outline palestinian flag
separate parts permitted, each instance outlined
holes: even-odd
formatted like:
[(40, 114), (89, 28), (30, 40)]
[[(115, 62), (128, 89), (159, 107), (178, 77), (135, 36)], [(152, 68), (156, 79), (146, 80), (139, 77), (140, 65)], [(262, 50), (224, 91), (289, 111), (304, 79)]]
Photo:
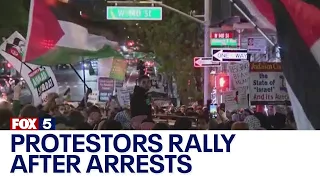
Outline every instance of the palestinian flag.
[(301, 129), (320, 129), (320, 85), (319, 81), (320, 73), (320, 0), (270, 0), (273, 7), (276, 27), (278, 36), (278, 42), (281, 48), (281, 53), (283, 70), (289, 86), (291, 103), (294, 105), (294, 112), (298, 127)]
[(264, 22), (264, 24), (269, 24), (269, 27), (276, 27), (282, 60), (282, 66), (287, 82), (287, 87), (296, 121), (299, 129), (320, 129), (320, 85), (319, 81), (320, 73), (320, 0), (238, 0), (243, 4), (250, 13), (250, 16), (255, 15), (258, 22)]
[(109, 40), (105, 37), (98, 34), (99, 33), (105, 33), (104, 29), (100, 28), (84, 19), (80, 15), (80, 11), (75, 8), (71, 3), (64, 3), (60, 0), (31, 0), (27, 41), (27, 47), (24, 61), (35, 64), (43, 65), (66, 64), (71, 64), (81, 60), (81, 57), (88, 58), (122, 57), (117, 50), (118, 46), (117, 42)]

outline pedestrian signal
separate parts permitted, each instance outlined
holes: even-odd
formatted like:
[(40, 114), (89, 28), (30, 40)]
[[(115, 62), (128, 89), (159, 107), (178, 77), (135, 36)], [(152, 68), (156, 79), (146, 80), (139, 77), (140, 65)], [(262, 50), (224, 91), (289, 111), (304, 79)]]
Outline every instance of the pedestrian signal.
[(230, 82), (229, 77), (229, 75), (225, 74), (221, 74), (217, 76), (218, 80), (217, 81), (217, 86), (219, 87), (217, 87), (220, 92), (224, 92), (228, 90), (229, 90), (229, 83), (230, 85), (229, 80)]

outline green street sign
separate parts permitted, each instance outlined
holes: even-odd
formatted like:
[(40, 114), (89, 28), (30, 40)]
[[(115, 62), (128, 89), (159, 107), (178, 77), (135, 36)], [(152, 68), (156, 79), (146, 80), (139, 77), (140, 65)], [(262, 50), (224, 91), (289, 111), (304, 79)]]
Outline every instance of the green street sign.
[(107, 10), (106, 15), (108, 20), (162, 20), (162, 7), (138, 7), (118, 6), (107, 6)]
[(215, 39), (211, 39), (211, 46), (214, 47), (220, 47), (224, 46), (233, 47), (237, 47), (238, 45), (237, 40), (235, 39), (227, 39), (213, 38)]

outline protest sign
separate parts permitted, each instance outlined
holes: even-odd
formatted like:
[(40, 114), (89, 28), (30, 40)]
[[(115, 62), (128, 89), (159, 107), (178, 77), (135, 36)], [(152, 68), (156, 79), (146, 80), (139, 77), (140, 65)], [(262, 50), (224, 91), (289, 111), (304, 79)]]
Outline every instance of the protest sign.
[(91, 103), (95, 104), (99, 102), (99, 95), (98, 91), (93, 91), (90, 95), (89, 93), (88, 100), (87, 101)]
[(116, 80), (115, 86), (117, 87), (115, 88), (122, 88), (124, 85), (124, 81), (122, 81)]
[(247, 93), (244, 89), (243, 91), (239, 90), (240, 91), (235, 90), (234, 91), (224, 92), (223, 95), (223, 99), (227, 110), (231, 111), (236, 110), (240, 108), (248, 108), (248, 98)]
[(100, 76), (112, 78), (116, 80), (123, 81), (125, 78), (125, 76), (127, 68), (127, 63), (125, 60), (121, 59), (116, 59), (112, 57), (110, 58), (102, 58), (98, 59), (98, 76)]
[(229, 73), (231, 82), (234, 88), (234, 89), (243, 91), (244, 90), (248, 91), (249, 83), (249, 62), (247, 61), (243, 61), (241, 62), (232, 64), (230, 63), (227, 68)]
[(53, 88), (54, 87), (54, 83), (52, 79), (53, 78), (48, 75), (48, 71), (43, 67), (40, 67), (35, 69), (28, 74), (29, 76), (29, 78), (32, 84), (32, 87), (30, 88), (33, 88), (37, 90), (37, 93), (35, 93), (39, 96), (37, 97), (41, 97), (43, 93)]
[(255, 63), (250, 63), (250, 100), (252, 105), (280, 105), (285, 104), (290, 100), (288, 95), (284, 76), (282, 72), (282, 68), (280, 63), (270, 63), (259, 62)]
[(117, 91), (117, 95), (118, 101), (121, 107), (122, 105), (122, 107), (129, 106), (130, 104), (130, 94), (134, 93), (133, 92), (132, 89), (122, 88), (118, 88)]
[(113, 93), (115, 87), (114, 86), (115, 84), (113, 79), (112, 78), (104, 77), (99, 77), (98, 80), (98, 85), (99, 97), (99, 101), (104, 102), (108, 101), (110, 96), (114, 95), (113, 94)]
[(158, 75), (157, 73), (157, 76), (150, 77), (151, 85), (151, 89), (150, 87), (149, 92), (154, 92), (159, 93), (166, 94), (168, 89), (166, 81), (164, 77), (164, 75), (159, 73)]
[(267, 40), (265, 38), (261, 37), (250, 37), (249, 39), (248, 37), (248, 42), (247, 47), (248, 53), (249, 53), (266, 54), (267, 48)]
[(52, 92), (59, 93), (59, 89), (57, 81), (54, 74), (52, 70), (49, 66), (40, 66), (32, 64), (26, 63), (21, 62), (23, 54), (25, 50), (25, 44), (26, 40), (22, 35), (15, 31), (6, 41), (1, 44), (0, 49), (0, 54), (11, 64), (14, 69), (20, 73), (22, 77), (26, 82), (31, 92), (33, 99), (33, 104), (36, 106), (40, 104), (45, 104), (47, 101), (47, 95)]

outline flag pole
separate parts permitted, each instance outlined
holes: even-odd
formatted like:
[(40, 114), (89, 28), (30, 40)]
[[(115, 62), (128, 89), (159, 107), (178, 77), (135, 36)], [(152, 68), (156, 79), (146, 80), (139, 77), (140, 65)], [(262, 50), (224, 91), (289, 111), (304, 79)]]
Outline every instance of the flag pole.
[(87, 85), (83, 79), (77, 71), (72, 64), (69, 64), (70, 66), (79, 78), (84, 84), (86, 87), (87, 88), (89, 89), (88, 85)]
[(86, 81), (85, 70), (85, 64), (84, 57), (82, 57), (82, 66), (83, 76), (83, 80), (84, 86), (83, 84), (84, 98), (84, 107), (87, 108), (87, 95), (86, 97), (87, 86), (85, 82)]
[(267, 33), (264, 33), (252, 19), (241, 9), (235, 1), (236, 0), (229, 0), (236, 9), (248, 20), (261, 35), (270, 43), (273, 47), (277, 45), (265, 34)]

